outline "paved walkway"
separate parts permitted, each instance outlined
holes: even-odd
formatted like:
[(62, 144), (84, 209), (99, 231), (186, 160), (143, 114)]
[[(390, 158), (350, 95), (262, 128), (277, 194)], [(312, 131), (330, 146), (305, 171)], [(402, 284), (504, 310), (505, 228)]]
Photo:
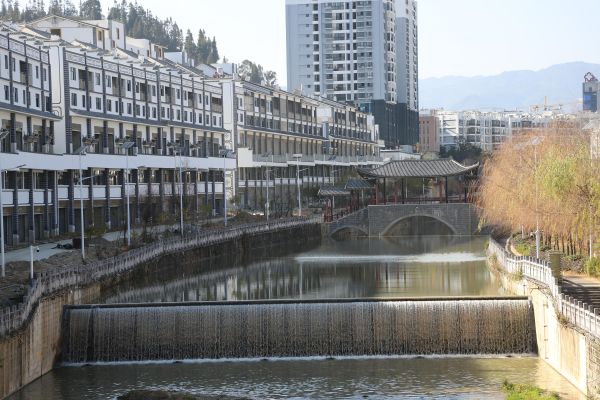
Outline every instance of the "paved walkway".
[[(65, 239), (59, 241), (40, 244), (36, 245), (35, 249), (39, 248), (39, 252), (34, 252), (34, 261), (40, 261), (49, 258), (57, 254), (73, 251), (75, 249), (65, 249), (57, 248), (57, 244), (65, 245), (68, 244), (72, 244), (72, 239)], [(29, 247), (26, 247), (5, 252), (5, 262), (7, 263), (21, 261), (30, 261), (30, 251)], [(120, 230), (118, 231), (109, 232), (101, 236), (102, 238), (110, 242), (115, 242), (124, 238), (124, 232)], [(179, 229), (179, 225), (166, 225), (151, 227), (152, 233), (161, 233), (168, 229), (177, 230)], [(132, 234), (140, 233), (142, 232), (142, 228), (132, 228)], [(219, 218), (220, 219), (211, 220), (210, 223), (217, 223), (223, 220)]]

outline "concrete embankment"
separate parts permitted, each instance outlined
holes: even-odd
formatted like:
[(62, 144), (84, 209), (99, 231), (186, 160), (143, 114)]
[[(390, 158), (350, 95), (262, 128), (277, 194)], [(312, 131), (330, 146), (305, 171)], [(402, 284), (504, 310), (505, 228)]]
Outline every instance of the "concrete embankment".
[(286, 244), (301, 242), (320, 241), (321, 235), (320, 225), (314, 222), (289, 227), (281, 226), (254, 234), (242, 232), (238, 235), (231, 235), (227, 240), (221, 241), (180, 251), (168, 252), (125, 270), (121, 270), (89, 284), (64, 288), (44, 296), (32, 307), (32, 311), (23, 326), (0, 339), (0, 398), (4, 398), (31, 382), (52, 370), (60, 356), (61, 344), (63, 308), (68, 305), (92, 303), (98, 301), (102, 290), (129, 279), (134, 279), (146, 270), (166, 265), (180, 265), (188, 263), (200, 263), (204, 260), (223, 256), (230, 260), (239, 260), (267, 255)]
[[(529, 297), (533, 306), (539, 357), (555, 369), (582, 392), (591, 398), (598, 398), (600, 381), (600, 344), (590, 332), (572, 323), (562, 313), (557, 303), (557, 298), (549, 286), (545, 285), (541, 277), (533, 277), (523, 272), (523, 268), (515, 273), (507, 271), (506, 258), (498, 252), (503, 251), (497, 244), (491, 244), (489, 254), (489, 261), (490, 267), (494, 273), (501, 281), (504, 288), (510, 293), (517, 295)], [(585, 316), (582, 311), (581, 316), (582, 323)]]

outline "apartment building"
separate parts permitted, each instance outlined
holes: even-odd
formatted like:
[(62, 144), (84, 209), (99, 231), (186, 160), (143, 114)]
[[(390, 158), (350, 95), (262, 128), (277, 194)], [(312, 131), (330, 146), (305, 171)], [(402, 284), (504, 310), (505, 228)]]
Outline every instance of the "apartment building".
[(440, 151), (440, 120), (436, 115), (431, 112), (422, 112), (419, 117), (419, 144), (418, 148), (420, 152), (424, 154), (427, 153), (432, 152), (436, 153)]
[(50, 16), (52, 24), (46, 28), (47, 18), (29, 27), (6, 26), (2, 33), (3, 61), (9, 63), (9, 68), (1, 72), (8, 96), (0, 105), (3, 127), (11, 133), (3, 139), (2, 168), (7, 168), (2, 197), (6, 243), (13, 244), (80, 230), (79, 207), (83, 197), (85, 227), (102, 226), (112, 230), (124, 225), (127, 193), (131, 201), (131, 215), (134, 222), (156, 222), (163, 215), (179, 215), (179, 198), (183, 197), (184, 213), (190, 215), (202, 208), (217, 213), (223, 208), (223, 170), (235, 170), (236, 160), (220, 158), (219, 149), (234, 149), (231, 137), (223, 127), (223, 90), (220, 84), (207, 81), (200, 72), (163, 59), (146, 56), (117, 47), (107, 50), (80, 40), (65, 41), (57, 34), (64, 32), (80, 37), (98, 35), (98, 26), (82, 22), (79, 27), (81, 34), (73, 33), (73, 20)]
[(266, 207), (267, 190), (270, 194), (269, 205), (271, 212), (288, 212), (297, 206), (298, 185), (304, 197), (313, 197), (320, 185), (331, 185), (341, 182), (353, 168), (382, 164), (379, 154), (380, 143), (373, 117), (352, 106), (324, 99), (319, 99), (244, 82), (235, 81), (237, 113), (238, 191), (241, 207), (261, 210)]
[(288, 88), (336, 101), (354, 104), (362, 110), (374, 114), (376, 123), (380, 126), (380, 134), (387, 147), (395, 147), (405, 144), (414, 145), (418, 140), (418, 86), (417, 9), (415, 0), (377, 0), (357, 1), (335, 0), (286, 0)]
[[(552, 111), (545, 111), (534, 113), (528, 113), (517, 111), (460, 111), (431, 110), (422, 112), (421, 119), (433, 116), (437, 121), (437, 132), (439, 146), (447, 148), (455, 147), (462, 143), (467, 143), (487, 151), (493, 151), (516, 133), (529, 129), (537, 129), (546, 127), (555, 120), (562, 118), (567, 118), (567, 115)], [(428, 143), (427, 138), (422, 135), (420, 145), (424, 146)]]

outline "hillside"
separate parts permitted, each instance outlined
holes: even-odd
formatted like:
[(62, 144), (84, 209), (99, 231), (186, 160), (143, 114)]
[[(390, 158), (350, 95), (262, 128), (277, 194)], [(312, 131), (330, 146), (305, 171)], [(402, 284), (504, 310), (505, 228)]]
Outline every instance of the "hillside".
[(442, 108), (452, 110), (479, 109), (528, 109), (531, 104), (543, 104), (546, 95), (549, 104), (563, 104), (566, 111), (571, 111), (581, 106), (576, 103), (582, 96), (582, 84), (585, 73), (591, 72), (600, 77), (600, 64), (592, 64), (580, 62), (575, 62), (556, 65), (537, 71), (512, 71), (493, 76), (461, 77), (452, 76), (448, 77), (423, 79), (420, 83), (420, 108)]

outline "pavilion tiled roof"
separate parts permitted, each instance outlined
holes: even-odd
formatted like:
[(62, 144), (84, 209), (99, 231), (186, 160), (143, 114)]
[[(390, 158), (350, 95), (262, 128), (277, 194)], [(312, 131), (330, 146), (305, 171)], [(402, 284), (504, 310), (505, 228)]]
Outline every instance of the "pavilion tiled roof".
[(469, 166), (465, 166), (452, 159), (441, 159), (437, 160), (409, 160), (393, 161), (377, 168), (371, 169), (361, 169), (357, 172), (365, 179), (384, 178), (425, 178), (448, 177), (466, 174), (478, 168), (479, 164)]
[(359, 178), (349, 178), (346, 184), (345, 189), (348, 190), (365, 190), (372, 189), (372, 185), (367, 181), (365, 179)]

